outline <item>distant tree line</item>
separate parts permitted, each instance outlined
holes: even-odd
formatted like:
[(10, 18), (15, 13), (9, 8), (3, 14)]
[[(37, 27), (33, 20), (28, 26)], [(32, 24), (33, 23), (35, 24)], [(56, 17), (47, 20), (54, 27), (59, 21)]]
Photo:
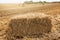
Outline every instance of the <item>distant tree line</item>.
[(35, 4), (40, 3), (48, 3), (45, 1), (41, 2), (43, 1), (36, 2), (30, 1), (26, 1), (24, 3), (29, 4), (33, 4), (37, 3)]
[(50, 2), (42, 1), (44, 2), (41, 1), (37, 2), (33, 2), (32, 0), (30, 1), (25, 1), (24, 3), (28, 4), (32, 4), (43, 3), (41, 4), (50, 3), (60, 3), (60, 1), (58, 2)]
[(54, 3), (60, 3), (60, 1), (58, 2), (51, 2)]

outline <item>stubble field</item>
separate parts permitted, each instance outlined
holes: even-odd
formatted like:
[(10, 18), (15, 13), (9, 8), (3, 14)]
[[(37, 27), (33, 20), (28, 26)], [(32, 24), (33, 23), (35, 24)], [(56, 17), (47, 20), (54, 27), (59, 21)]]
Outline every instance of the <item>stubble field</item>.
[[(60, 3), (49, 3), (49, 4), (0, 4), (0, 40), (60, 40), (60, 29), (59, 28), (60, 28)], [(25, 24), (27, 23), (30, 23), (30, 24), (27, 24), (27, 28), (30, 25), (30, 28), (26, 30), (29, 30), (29, 31), (25, 32), (29, 34), (28, 32), (32, 32), (29, 29), (33, 27), (31, 26), (33, 23), (35, 23), (34, 25), (35, 25), (33, 28), (34, 28), (35, 26), (37, 27), (36, 25), (40, 24), (38, 27), (41, 27), (42, 29), (46, 30), (46, 32), (47, 32), (48, 29), (48, 27), (53, 27), (51, 28), (49, 33), (44, 33), (44, 31), (43, 31), (43, 34), (38, 34), (39, 33), (39, 30), (38, 30), (37, 34), (33, 34), (29, 36), (32, 36), (32, 35), (40, 35), (35, 37), (26, 37), (26, 35), (24, 37), (21, 35), (21, 37), (18, 34), (21, 34), (19, 30), (22, 30), (19, 28), (20, 26), (19, 26), (20, 25), (19, 23), (20, 23), (21, 20), (25, 20), (25, 19), (28, 19), (28, 21), (26, 22), (24, 21), (21, 22), (23, 24), (21, 27), (22, 27), (23, 30), (24, 30), (22, 26), (24, 25), (24, 22), (25, 22)], [(18, 36), (15, 36), (11, 38), (12, 35), (11, 35), (11, 32), (16, 29), (16, 32), (14, 31), (15, 33), (17, 32), (17, 34), (14, 35), (18, 35)], [(11, 26), (9, 26), (12, 19), (12, 23), (11, 23)], [(47, 27), (47, 30), (42, 27)], [(31, 20), (35, 20), (35, 21), (31, 22)], [(11, 27), (15, 29), (10, 29)], [(36, 30), (40, 28), (34, 29)], [(37, 20), (35, 18), (38, 18)], [(14, 28), (14, 27), (17, 27), (17, 28)], [(42, 21), (40, 21), (41, 19)], [(13, 26), (13, 24), (15, 25)], [(40, 30), (41, 32), (42, 30)], [(38, 23), (38, 24), (35, 24)], [(35, 33), (34, 31), (32, 33), (34, 32)], [(46, 18), (46, 17), (48, 17)], [(44, 20), (46, 20), (44, 21)], [(35, 22), (37, 22), (35, 23)], [(40, 26), (40, 25), (42, 25)], [(46, 25), (44, 26), (44, 25)], [(30, 21), (29, 20), (30, 20)], [(30, 22), (31, 22), (31, 23)], [(40, 23), (41, 22), (41, 23)], [(48, 22), (49, 22), (49, 23)], [(32, 24), (31, 24), (32, 23)], [(26, 26), (26, 25), (25, 25)], [(49, 25), (50, 25), (50, 26)], [(32, 30), (32, 29), (31, 29)], [(17, 31), (18, 31), (18, 32)], [(14, 34), (14, 33), (13, 34)]]

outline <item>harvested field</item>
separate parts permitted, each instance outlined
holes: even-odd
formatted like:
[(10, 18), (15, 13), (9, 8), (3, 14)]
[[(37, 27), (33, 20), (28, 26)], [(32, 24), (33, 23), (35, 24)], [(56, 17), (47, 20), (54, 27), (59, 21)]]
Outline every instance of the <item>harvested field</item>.
[[(33, 4), (32, 7), (30, 3), (28, 7), (27, 8), (27, 4), (23, 6), (19, 5), (19, 7), (16, 3), (16, 5), (9, 5), (11, 6), (7, 5), (9, 6), (5, 5), (3, 5), (1, 6), (0, 4), (1, 9), (0, 7), (0, 40), (60, 40), (60, 3), (54, 3), (50, 4), (47, 4), (43, 5), (37, 4)], [(4, 6), (6, 7), (4, 8), (3, 6)], [(14, 7), (15, 6), (17, 7)]]
[[(18, 4), (15, 4), (19, 7), (13, 7), (15, 8), (12, 7), (11, 9), (8, 5), (8, 9), (6, 4), (6, 6), (7, 9), (4, 8), (0, 9), (0, 17), (3, 16), (7, 16), (19, 14), (32, 13), (43, 13), (51, 15), (59, 14), (60, 12), (60, 3), (54, 3), (56, 4), (51, 4), (41, 5), (41, 7), (39, 3), (39, 5), (36, 4), (30, 7), (28, 6), (29, 7), (23, 6), (25, 7), (21, 6), (23, 7), (18, 6)], [(1, 6), (4, 7), (5, 7), (5, 6)], [(11, 4), (10, 6), (12, 6)], [(15, 5), (14, 4), (14, 6), (15, 6)], [(36, 5), (38, 6), (35, 6)], [(25, 9), (27, 10), (24, 10)], [(4, 13), (5, 13), (5, 14), (4, 15)]]

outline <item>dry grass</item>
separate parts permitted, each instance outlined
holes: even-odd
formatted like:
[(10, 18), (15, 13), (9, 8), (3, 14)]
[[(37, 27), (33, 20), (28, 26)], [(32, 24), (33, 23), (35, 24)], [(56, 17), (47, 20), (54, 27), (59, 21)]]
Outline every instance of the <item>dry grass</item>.
[[(25, 15), (23, 15), (17, 19), (16, 18), (11, 20), (9, 24), (9, 27), (11, 27), (12, 33), (12, 35), (11, 36), (15, 38), (13, 39), (17, 38), (18, 35), (19, 38), (22, 37), (24, 38), (26, 35), (26, 37), (37, 38), (43, 35), (43, 33), (47, 33), (51, 32), (52, 25), (51, 21), (52, 22), (50, 18), (46, 16), (43, 15), (39, 16), (41, 15), (37, 15), (39, 14), (33, 15), (33, 18), (32, 15), (29, 15), (25, 14), (26, 17), (24, 19), (23, 16)], [(38, 17), (40, 16), (40, 18)], [(28, 18), (28, 16), (29, 16), (29, 17)], [(43, 18), (43, 16), (44, 16), (44, 17)]]

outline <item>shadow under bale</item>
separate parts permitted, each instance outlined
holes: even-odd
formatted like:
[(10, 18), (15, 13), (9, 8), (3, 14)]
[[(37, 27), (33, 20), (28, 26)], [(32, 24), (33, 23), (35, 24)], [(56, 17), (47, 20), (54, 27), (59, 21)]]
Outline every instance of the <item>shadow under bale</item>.
[(10, 39), (10, 40), (14, 38), (15, 39), (20, 39), (26, 37), (24, 36), (29, 37), (38, 37), (42, 35), (43, 33), (47, 33), (51, 32), (52, 24), (51, 23), (51, 19), (47, 18), (49, 17), (46, 17), (42, 18), (28, 18), (30, 19), (26, 18), (14, 19), (11, 20), (9, 24), (9, 26), (11, 29), (9, 30), (12, 30), (11, 33), (12, 31), (11, 36), (12, 37), (14, 37)]

